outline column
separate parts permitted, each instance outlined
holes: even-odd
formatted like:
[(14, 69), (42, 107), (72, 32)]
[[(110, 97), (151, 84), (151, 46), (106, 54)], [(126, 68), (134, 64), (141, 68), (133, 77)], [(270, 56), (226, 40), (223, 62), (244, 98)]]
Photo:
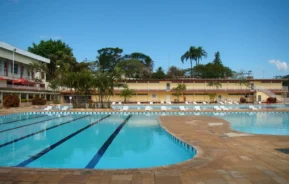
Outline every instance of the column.
[(19, 95), (19, 107), (21, 104), (21, 93), (19, 93), (18, 97)]

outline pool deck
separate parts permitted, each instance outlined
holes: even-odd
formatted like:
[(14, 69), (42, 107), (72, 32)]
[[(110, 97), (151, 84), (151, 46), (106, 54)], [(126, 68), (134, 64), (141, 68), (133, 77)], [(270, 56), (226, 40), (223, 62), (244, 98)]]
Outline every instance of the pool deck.
[[(185, 142), (193, 146), (197, 149), (197, 154), (194, 158), (182, 163), (168, 166), (146, 169), (116, 170), (99, 170), (77, 169), (43, 169), (21, 168), (8, 168), (0, 167), (0, 184), (75, 184), (79, 183), (90, 184), (153, 184), (176, 184), (180, 183), (189, 184), (272, 184), (276, 183), (283, 184), (289, 183), (289, 155), (276, 150), (282, 148), (289, 148), (289, 136), (281, 136), (259, 135), (246, 134), (234, 131), (230, 128), (230, 124), (221, 118), (201, 116), (160, 116), (159, 120), (162, 127), (176, 137)], [(18, 109), (1, 110), (0, 115), (8, 114), (18, 112), (36, 111), (31, 108), (16, 108)], [(273, 111), (286, 111), (281, 109)]]

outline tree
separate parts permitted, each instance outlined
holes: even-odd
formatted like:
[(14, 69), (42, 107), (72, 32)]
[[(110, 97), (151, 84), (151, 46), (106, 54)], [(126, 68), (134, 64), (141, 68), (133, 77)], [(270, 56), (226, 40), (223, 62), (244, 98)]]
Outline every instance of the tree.
[(140, 61), (136, 59), (130, 59), (128, 60), (124, 60), (119, 62), (116, 67), (120, 70), (120, 72), (126, 76), (126, 77), (133, 78), (140, 78), (142, 69), (145, 67), (144, 64)]
[(186, 90), (186, 85), (184, 84), (178, 84), (177, 87), (176, 87), (172, 89), (174, 92), (174, 94), (173, 95), (177, 97), (177, 101), (179, 102), (180, 100), (179, 99), (180, 95), (181, 97), (182, 95), (184, 100), (184, 93)]
[[(56, 77), (57, 77), (57, 71), (59, 67), (60, 71), (62, 69), (66, 70), (71, 69), (77, 64), (76, 60), (72, 52), (72, 49), (65, 43), (60, 40), (53, 40), (52, 39), (45, 41), (43, 40), (38, 44), (33, 43), (32, 47), (28, 47), (28, 51), (33, 53), (50, 59), (50, 63), (48, 64), (40, 64), (38, 68), (39, 70), (43, 70), (46, 74), (48, 82), (49, 81)], [(45, 67), (42, 65), (47, 65), (47, 68), (44, 70)], [(37, 64), (33, 66), (37, 67)]]
[(200, 45), (197, 49), (196, 47), (195, 54), (196, 52), (196, 57), (197, 65), (201, 64), (199, 63), (202, 58), (205, 57), (206, 59), (207, 55), (207, 53)]
[(120, 92), (120, 96), (124, 97), (124, 101), (126, 104), (127, 100), (129, 100), (130, 97), (135, 94), (135, 91), (133, 89), (129, 89), (127, 85), (124, 85), (124, 89)]
[(192, 60), (195, 60), (196, 62), (196, 66), (197, 64), (197, 57), (196, 48), (197, 47), (191, 46), (188, 51), (186, 51), (181, 57), (182, 64), (183, 62), (184, 64), (184, 60), (188, 60), (190, 61), (191, 71), (191, 75), (189, 76), (193, 77), (193, 73)]
[(121, 55), (123, 51), (122, 49), (117, 47), (115, 48), (107, 47), (109, 48), (103, 48), (97, 51), (99, 55), (96, 62), (98, 65), (99, 69), (103, 72), (113, 72), (115, 68), (119, 61), (121, 61)]
[(208, 94), (210, 101), (210, 102), (214, 102), (217, 95), (216, 93), (208, 93)]
[(213, 61), (213, 64), (218, 65), (222, 65), (222, 62), (220, 58), (220, 53), (218, 50), (215, 54), (215, 57)]
[(152, 78), (155, 79), (164, 79), (166, 76), (162, 68), (163, 67), (159, 67), (155, 73), (153, 73)]
[(216, 81), (211, 81), (209, 82), (208, 82), (207, 86), (212, 87), (216, 87), (214, 88), (218, 89), (222, 87), (222, 84), (220, 82)]
[(183, 71), (185, 70), (180, 69), (175, 66), (171, 66), (168, 70), (167, 75), (169, 78), (182, 77), (183, 77), (185, 72)]
[[(60, 82), (59, 81), (56, 77), (55, 79), (51, 80), (48, 86), (52, 89), (54, 93), (56, 93), (57, 89), (58, 90)], [(53, 96), (53, 100), (55, 100), (55, 94)]]

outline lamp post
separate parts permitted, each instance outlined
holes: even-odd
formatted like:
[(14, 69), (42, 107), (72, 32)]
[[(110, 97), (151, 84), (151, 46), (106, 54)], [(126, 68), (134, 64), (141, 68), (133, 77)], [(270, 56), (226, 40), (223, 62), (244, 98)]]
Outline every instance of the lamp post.
[(12, 63), (12, 74), (14, 80), (14, 55), (16, 51), (16, 47), (14, 50), (13, 48), (13, 52)]

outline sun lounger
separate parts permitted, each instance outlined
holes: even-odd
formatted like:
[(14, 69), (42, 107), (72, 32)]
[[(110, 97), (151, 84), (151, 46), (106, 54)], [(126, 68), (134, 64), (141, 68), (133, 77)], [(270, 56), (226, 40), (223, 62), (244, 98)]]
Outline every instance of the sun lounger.
[(232, 105), (232, 102), (228, 102), (228, 104)]
[(185, 107), (184, 106), (180, 106), (179, 109), (182, 111), (186, 111)]
[(219, 103), (223, 105), (224, 103), (220, 101)]
[(235, 101), (234, 104), (239, 104), (239, 103)]
[(153, 103), (154, 102), (150, 102), (151, 106)]
[(203, 102), (203, 104), (208, 104), (205, 102)]
[(260, 101), (257, 103), (262, 104), (262, 102)]
[(48, 107), (44, 108), (44, 111), (48, 111), (52, 110), (52, 106), (46, 106)]
[(189, 105), (190, 103), (186, 101), (185, 104)]
[(151, 111), (152, 109), (152, 107), (150, 106), (145, 106), (145, 111)]
[(70, 108), (68, 106), (64, 106), (61, 110), (64, 111), (66, 111)]
[(161, 111), (167, 111), (167, 110), (166, 106), (161, 106)]
[(162, 104), (164, 104), (164, 101), (159, 102)]
[(193, 108), (197, 111), (201, 111), (201, 110), (200, 106), (196, 106)]
[(111, 105), (115, 105), (115, 101), (114, 103), (113, 101)]
[(220, 106), (220, 109), (224, 111), (229, 111), (227, 110), (229, 109), (224, 106)]
[(123, 108), (119, 110), (122, 111), (128, 111), (129, 107), (127, 106), (123, 106)]
[(192, 103), (196, 105), (197, 103), (198, 102), (194, 102)]
[(119, 105), (123, 104), (121, 103), (123, 102), (118, 102)]
[(252, 110), (256, 110), (258, 109), (253, 106), (249, 106), (249, 109)]
[(138, 105), (142, 103), (141, 102), (137, 102)]
[(218, 106), (214, 106), (213, 109), (217, 111), (221, 111), (221, 108)]
[(171, 102), (169, 101), (166, 102), (167, 104), (171, 104)]

